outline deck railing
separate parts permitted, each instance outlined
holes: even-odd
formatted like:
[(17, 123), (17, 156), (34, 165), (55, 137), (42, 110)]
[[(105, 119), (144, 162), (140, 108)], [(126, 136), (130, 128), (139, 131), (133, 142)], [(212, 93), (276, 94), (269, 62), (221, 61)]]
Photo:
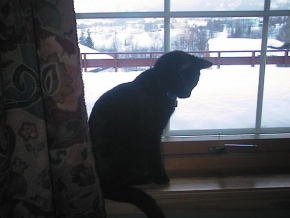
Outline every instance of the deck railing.
[[(84, 71), (87, 71), (88, 68), (97, 68), (104, 69), (113, 67), (117, 73), (118, 68), (133, 67), (153, 67), (155, 62), (164, 52), (100, 52), (98, 53), (81, 53), (81, 64)], [(204, 58), (210, 61), (219, 68), (223, 65), (249, 65), (254, 66), (260, 64), (260, 55), (261, 51), (255, 50), (248, 50), (246, 51), (193, 51), (188, 53)], [(267, 53), (266, 64), (275, 64), (278, 66), (290, 66), (290, 61), (289, 50), (268, 50)]]

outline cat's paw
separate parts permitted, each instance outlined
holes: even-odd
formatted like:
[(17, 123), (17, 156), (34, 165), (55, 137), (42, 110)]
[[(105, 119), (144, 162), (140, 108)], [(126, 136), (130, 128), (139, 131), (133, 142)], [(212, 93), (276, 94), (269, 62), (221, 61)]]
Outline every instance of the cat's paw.
[(170, 181), (169, 177), (165, 174), (162, 174), (164, 175), (154, 177), (154, 183), (159, 184), (168, 184)]

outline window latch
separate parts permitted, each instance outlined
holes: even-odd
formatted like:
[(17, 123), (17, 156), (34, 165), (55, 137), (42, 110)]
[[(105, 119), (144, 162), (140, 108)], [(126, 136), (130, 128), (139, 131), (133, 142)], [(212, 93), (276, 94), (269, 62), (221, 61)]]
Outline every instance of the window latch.
[(217, 146), (211, 146), (208, 148), (208, 152), (211, 153), (250, 153), (257, 152), (257, 145), (241, 144), (223, 144), (225, 145)]

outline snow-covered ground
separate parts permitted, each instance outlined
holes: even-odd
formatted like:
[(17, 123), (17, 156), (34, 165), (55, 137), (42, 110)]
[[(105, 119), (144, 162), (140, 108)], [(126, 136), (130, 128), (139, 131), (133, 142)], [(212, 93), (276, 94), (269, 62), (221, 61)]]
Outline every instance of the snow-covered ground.
[[(192, 92), (192, 96), (188, 99), (178, 100), (178, 106), (171, 120), (170, 128), (174, 130), (199, 129), (234, 128), (252, 128), (255, 124), (257, 97), (259, 74), (259, 67), (243, 66), (222, 66), (218, 70), (216, 66), (202, 71), (200, 81), (198, 85)], [(290, 127), (290, 68), (277, 67), (273, 65), (268, 65), (266, 69), (263, 110), (262, 123), (262, 127)], [(97, 73), (83, 72), (83, 78), (85, 86), (85, 97), (88, 113), (90, 113), (95, 101), (107, 90), (121, 83), (133, 80), (141, 72), (99, 72)]]

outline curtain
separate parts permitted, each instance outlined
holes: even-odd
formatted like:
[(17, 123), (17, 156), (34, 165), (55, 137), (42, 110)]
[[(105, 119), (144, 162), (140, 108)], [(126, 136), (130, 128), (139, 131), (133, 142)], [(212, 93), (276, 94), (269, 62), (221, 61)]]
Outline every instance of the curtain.
[(76, 23), (73, 5), (73, 0), (0, 0), (0, 62), (1, 66), (0, 79), (0, 131), (0, 217), (105, 217), (104, 204), (92, 154), (84, 98), (84, 93), (80, 67), (79, 49), (77, 44)]

